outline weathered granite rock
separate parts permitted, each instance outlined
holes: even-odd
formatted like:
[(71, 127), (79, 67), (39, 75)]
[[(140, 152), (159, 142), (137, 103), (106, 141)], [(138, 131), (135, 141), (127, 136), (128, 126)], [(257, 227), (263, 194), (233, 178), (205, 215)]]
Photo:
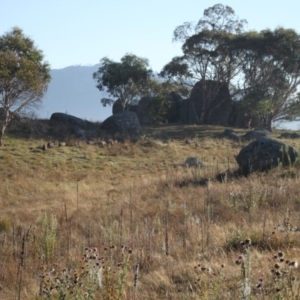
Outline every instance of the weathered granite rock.
[(205, 166), (199, 161), (200, 160), (196, 157), (188, 157), (185, 162), (185, 165), (188, 167), (196, 167), (201, 168)]
[(86, 128), (87, 126), (87, 125), (86, 121), (83, 120), (74, 116), (63, 113), (53, 113), (50, 118), (50, 123), (55, 124), (67, 124), (76, 126), (82, 128)]
[(241, 137), (244, 141), (245, 140), (249, 141), (257, 139), (261, 137), (271, 137), (271, 132), (267, 131), (269, 130), (261, 129), (255, 129), (250, 131), (249, 131)]
[(137, 116), (135, 112), (125, 111), (118, 113), (107, 118), (101, 125), (101, 129), (108, 131), (113, 134), (118, 133), (125, 134), (123, 133), (135, 134), (139, 134), (141, 129), (139, 121)]
[(137, 114), (140, 124), (147, 125), (148, 125), (153, 123), (153, 119), (150, 117), (149, 112), (149, 106), (151, 102), (152, 99), (149, 97), (142, 97), (138, 104), (137, 110)]
[(242, 149), (236, 158), (238, 164), (243, 175), (247, 175), (251, 172), (256, 171), (264, 171), (276, 167), (281, 163), (285, 166), (293, 165), (298, 158), (298, 154), (296, 150), (292, 147), (280, 141), (273, 139), (265, 137), (261, 137), (253, 141), (248, 145)]
[(240, 142), (241, 139), (240, 138), (234, 131), (235, 130), (230, 129), (226, 128), (228, 129), (225, 129), (223, 133), (218, 137), (223, 138), (225, 138), (236, 142)]
[[(227, 84), (221, 82), (209, 80), (205, 81), (201, 80), (195, 84), (191, 92), (189, 100), (188, 111), (187, 110), (188, 118), (188, 123), (192, 124), (197, 123), (227, 125), (232, 110), (233, 102), (230, 95), (229, 89)], [(208, 98), (210, 100), (204, 100)], [(205, 105), (205, 101), (207, 102)]]
[(182, 106), (182, 102), (184, 101), (180, 95), (176, 92), (171, 92), (167, 97), (168, 100), (170, 104), (169, 112), (168, 121), (172, 123), (177, 123), (181, 121), (182, 121), (181, 118), (180, 109)]
[[(123, 112), (123, 107), (120, 100), (116, 100), (118, 101), (115, 101), (112, 107), (112, 113), (115, 114), (120, 113), (118, 112)], [(137, 105), (131, 105), (131, 104), (126, 106), (126, 110), (132, 111), (133, 112), (137, 112)]]
[(285, 132), (281, 134), (280, 137), (281, 138), (286, 138), (295, 139), (300, 138), (300, 134), (293, 132), (295, 133)]

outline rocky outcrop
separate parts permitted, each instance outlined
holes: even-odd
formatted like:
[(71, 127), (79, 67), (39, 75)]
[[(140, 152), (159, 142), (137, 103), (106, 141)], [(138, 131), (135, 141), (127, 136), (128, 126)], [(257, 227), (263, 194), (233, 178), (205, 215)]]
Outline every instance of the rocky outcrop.
[(227, 125), (232, 108), (233, 104), (229, 91), (228, 85), (224, 83), (210, 80), (205, 81), (201, 80), (195, 84), (191, 92), (189, 103), (187, 111), (188, 119), (188, 123), (199, 123), (208, 124)]
[(243, 141), (244, 140), (245, 140), (249, 141), (257, 139), (261, 137), (271, 137), (271, 132), (267, 131), (269, 130), (261, 129), (256, 129), (249, 131), (241, 137)]
[(182, 120), (180, 111), (184, 101), (180, 95), (176, 92), (171, 92), (167, 97), (168, 100), (170, 104), (168, 120), (168, 122), (175, 123), (181, 122)]
[(137, 108), (137, 114), (140, 124), (144, 125), (148, 125), (153, 123), (153, 119), (150, 117), (149, 112), (149, 106), (151, 102), (151, 98), (149, 97), (143, 97), (139, 102)]
[(291, 133), (289, 132), (285, 132), (281, 134), (280, 137), (281, 138), (296, 139), (300, 138), (300, 134), (296, 133), (297, 132)]
[(54, 135), (62, 137), (71, 136), (74, 138), (86, 141), (96, 136), (97, 136), (97, 128), (90, 122), (79, 118), (74, 116), (63, 113), (53, 113), (50, 119), (50, 123), (51, 127), (49, 132)]
[(284, 166), (288, 166), (294, 164), (298, 157), (297, 151), (292, 147), (280, 141), (270, 138), (262, 137), (253, 141), (248, 145), (242, 149), (236, 158), (239, 167), (242, 174), (247, 175), (251, 172), (256, 171), (264, 171), (278, 166), (280, 162)]
[(139, 134), (141, 129), (140, 126), (139, 120), (135, 112), (125, 111), (118, 113), (107, 118), (101, 125), (101, 129), (103, 129), (113, 134), (118, 133), (122, 134), (126, 133), (131, 134)]
[(228, 129), (225, 129), (223, 133), (222, 133), (217, 137), (222, 138), (223, 138), (231, 140), (236, 142), (240, 142), (241, 138), (233, 131), (235, 130), (230, 129), (226, 128)]
[(66, 124), (71, 125), (82, 128), (86, 128), (87, 126), (87, 125), (86, 121), (83, 120), (74, 116), (63, 113), (53, 113), (50, 118), (50, 123), (55, 124)]
[[(150, 97), (142, 97), (137, 105), (129, 105), (126, 110), (137, 113), (138, 118), (141, 125), (146, 125), (153, 124), (154, 122), (149, 113), (149, 106), (151, 102), (152, 98)], [(175, 123), (183, 121), (182, 120), (181, 112), (181, 108), (183, 100), (179, 94), (175, 92), (171, 92), (167, 97), (167, 99), (170, 105), (167, 122)], [(113, 115), (114, 115), (123, 111), (123, 107), (118, 99), (113, 105), (112, 110)]]

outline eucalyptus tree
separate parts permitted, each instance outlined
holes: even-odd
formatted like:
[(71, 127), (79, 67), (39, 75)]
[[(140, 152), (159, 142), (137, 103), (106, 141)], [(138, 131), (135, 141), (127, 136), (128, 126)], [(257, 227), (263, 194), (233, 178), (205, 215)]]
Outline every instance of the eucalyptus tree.
[(300, 103), (298, 87), (300, 83), (300, 36), (292, 29), (286, 29), (279, 27), (273, 31), (268, 29), (260, 32), (248, 32), (241, 35), (235, 40), (235, 47), (240, 53), (242, 58), (242, 74), (239, 88), (243, 95), (243, 104), (247, 109), (260, 117), (263, 126), (272, 131), (272, 125), (274, 121), (287, 121), (300, 120)]
[(101, 91), (106, 90), (111, 97), (109, 98), (102, 98), (101, 101), (104, 106), (113, 104), (116, 100), (120, 100), (124, 111), (132, 104), (137, 101), (143, 95), (145, 84), (152, 76), (152, 71), (149, 67), (149, 63), (147, 59), (131, 54), (126, 54), (121, 58), (121, 62), (116, 62), (106, 57), (102, 58), (100, 62), (101, 64), (97, 72), (93, 73), (93, 77), (97, 83), (97, 88)]
[(3, 137), (6, 129), (13, 116), (31, 108), (36, 107), (40, 103), (49, 83), (51, 79), (50, 72), (50, 67), (48, 63), (44, 61), (44, 57), (42, 51), (35, 46), (33, 40), (25, 36), (21, 28), (15, 27), (0, 37), (0, 106), (1, 110), (0, 119), (0, 146), (3, 146)]
[[(183, 42), (182, 48), (183, 56), (174, 57), (171, 62), (164, 66), (161, 75), (178, 84), (193, 87), (197, 81), (202, 81), (201, 87), (203, 98), (202, 114), (200, 117), (200, 123), (206, 122), (207, 117), (214, 108), (211, 104), (218, 93), (221, 87), (225, 85), (229, 86), (231, 82), (241, 71), (241, 61), (236, 50), (233, 46), (232, 40), (243, 31), (246, 21), (238, 18), (231, 7), (218, 4), (205, 10), (203, 16), (197, 24), (189, 23), (185, 23), (175, 29), (173, 40)], [(206, 84), (210, 81), (215, 84)]]

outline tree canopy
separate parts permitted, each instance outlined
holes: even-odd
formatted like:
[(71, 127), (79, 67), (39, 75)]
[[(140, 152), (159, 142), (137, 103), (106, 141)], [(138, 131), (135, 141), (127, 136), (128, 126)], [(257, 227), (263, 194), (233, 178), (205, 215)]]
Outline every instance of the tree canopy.
[(121, 62), (116, 62), (106, 57), (102, 58), (100, 62), (101, 64), (97, 72), (93, 73), (93, 77), (97, 83), (97, 88), (101, 91), (106, 90), (112, 98), (102, 98), (101, 101), (104, 106), (112, 104), (117, 100), (120, 100), (124, 111), (127, 107), (127, 106), (137, 100), (141, 96), (145, 82), (151, 78), (152, 71), (149, 67), (149, 63), (147, 59), (138, 57), (138, 56), (131, 54), (126, 54), (121, 58)]
[(0, 145), (2, 145), (3, 136), (8, 125), (14, 115), (36, 106), (40, 103), (43, 96), (51, 79), (50, 74), (50, 67), (48, 63), (43, 61), (44, 57), (42, 51), (35, 46), (33, 40), (25, 36), (21, 28), (15, 27), (12, 30), (0, 37), (0, 105), (1, 109), (0, 124), (1, 128), (0, 135)]
[(219, 90), (216, 84), (211, 91), (205, 83), (211, 81), (218, 83), (220, 89), (224, 84), (229, 85), (232, 99), (242, 102), (244, 109), (250, 113), (258, 114), (265, 128), (271, 129), (273, 121), (300, 119), (300, 104), (297, 89), (300, 82), (300, 36), (292, 29), (276, 28), (275, 30), (245, 31), (244, 26), (247, 22), (238, 18), (231, 7), (218, 4), (205, 10), (203, 16), (196, 25), (192, 23), (185, 23), (175, 29), (173, 40), (182, 42), (183, 55), (173, 58), (163, 69), (161, 74), (177, 84), (192, 87), (198, 81), (202, 81), (202, 94), (204, 98), (201, 121), (203, 123), (209, 119), (204, 116), (209, 115), (214, 108), (209, 105), (216, 96)]
[(300, 103), (297, 88), (300, 82), (300, 36), (292, 29), (285, 29), (280, 27), (273, 30), (264, 30), (260, 32), (248, 32), (236, 37), (234, 44), (239, 54), (242, 61), (242, 69), (239, 89), (243, 96), (243, 100), (248, 108), (256, 107), (256, 113), (259, 114), (266, 128), (271, 129), (273, 121), (294, 120), (300, 119)]

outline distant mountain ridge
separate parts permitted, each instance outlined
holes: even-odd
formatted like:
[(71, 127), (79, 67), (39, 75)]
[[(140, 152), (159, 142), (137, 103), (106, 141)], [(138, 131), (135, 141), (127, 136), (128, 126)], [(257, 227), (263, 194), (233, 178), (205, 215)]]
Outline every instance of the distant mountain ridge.
[(101, 104), (100, 99), (107, 96), (107, 94), (99, 91), (96, 87), (96, 82), (93, 78), (93, 73), (98, 70), (100, 64), (90, 66), (71, 66), (61, 69), (55, 69), (51, 70), (51, 75), (52, 79), (48, 86), (48, 89), (38, 110), (35, 111), (38, 118), (42, 118), (49, 119), (52, 113), (57, 112), (67, 113), (86, 120), (95, 121), (102, 121), (112, 114), (112, 106), (105, 107)]

